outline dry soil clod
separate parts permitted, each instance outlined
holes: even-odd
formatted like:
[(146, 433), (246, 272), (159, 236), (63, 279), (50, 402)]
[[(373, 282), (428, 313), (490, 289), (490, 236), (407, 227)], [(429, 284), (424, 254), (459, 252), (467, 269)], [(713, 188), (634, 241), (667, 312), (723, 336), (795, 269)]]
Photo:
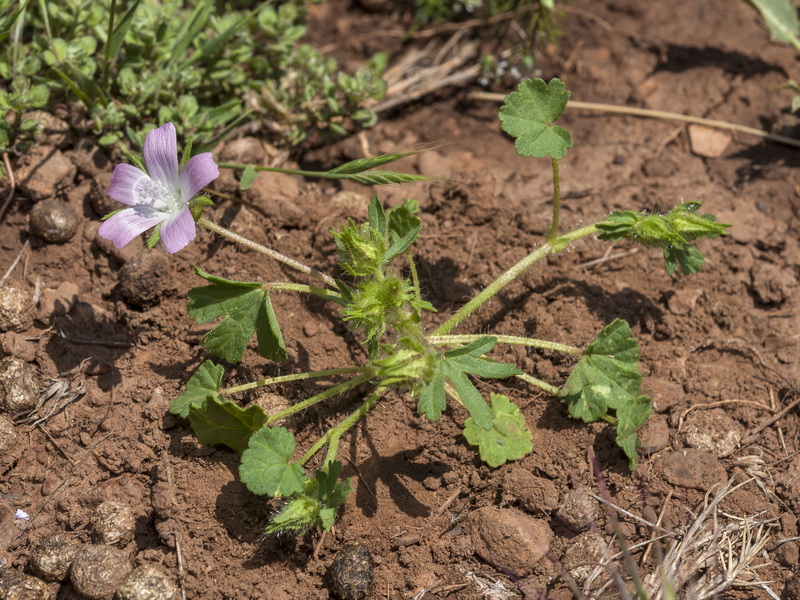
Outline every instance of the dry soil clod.
[(40, 391), (37, 371), (32, 365), (12, 357), (7, 357), (0, 360), (0, 412), (4, 412), (12, 416), (22, 412), (33, 410), (37, 405)]
[(332, 593), (340, 600), (363, 600), (368, 597), (369, 590), (372, 580), (372, 573), (375, 565), (368, 548), (362, 544), (349, 544), (338, 552), (328, 571)]
[(79, 218), (77, 212), (69, 205), (57, 199), (47, 199), (36, 204), (31, 211), (29, 219), (30, 230), (33, 235), (50, 243), (63, 243), (69, 241), (75, 234), (78, 228)]
[(115, 501), (105, 501), (96, 508), (91, 518), (93, 530), (92, 538), (96, 543), (112, 545), (122, 548), (133, 540), (135, 529), (134, 517), (131, 508), (126, 504)]
[(0, 597), (4, 600), (47, 600), (50, 596), (46, 585), (42, 580), (22, 573), (14, 569), (8, 569), (0, 572)]
[(33, 315), (34, 303), (32, 297), (26, 291), (19, 288), (0, 286), (0, 331), (10, 331), (19, 332), (24, 331), (33, 325)]
[(177, 591), (175, 586), (167, 575), (157, 567), (150, 565), (143, 565), (136, 568), (127, 575), (118, 588), (116, 595), (116, 600), (172, 600), (177, 597)]
[(44, 539), (34, 550), (31, 556), (30, 563), (31, 568), (43, 578), (48, 581), (64, 581), (68, 577), (69, 571), (76, 554), (81, 546), (72, 534), (62, 533)]
[(110, 546), (94, 545), (85, 545), (76, 552), (70, 571), (70, 580), (75, 590), (90, 600), (110, 600), (122, 581), (132, 569), (131, 565), (125, 553), (118, 549)]

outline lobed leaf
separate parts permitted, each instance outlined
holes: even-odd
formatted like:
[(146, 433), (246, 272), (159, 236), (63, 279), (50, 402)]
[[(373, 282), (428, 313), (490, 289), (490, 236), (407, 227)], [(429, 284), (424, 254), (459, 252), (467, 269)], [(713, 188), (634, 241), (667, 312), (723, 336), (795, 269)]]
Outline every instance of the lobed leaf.
[(258, 282), (241, 282), (229, 280), (206, 273), (199, 268), (195, 268), (196, 273), (212, 284), (208, 286), (193, 288), (188, 294), (187, 309), (190, 317), (201, 325), (222, 318), (220, 323), (205, 334), (202, 340), (203, 346), (211, 352), (231, 363), (239, 362), (242, 358), (249, 341), (255, 332), (257, 337), (259, 353), (263, 356), (279, 362), (287, 358), (285, 343), (269, 298), (269, 292)]
[(295, 448), (295, 437), (284, 427), (265, 427), (251, 436), (248, 447), (242, 454), (239, 470), (241, 479), (250, 491), (256, 494), (266, 494), (272, 496), (287, 496), (304, 491), (308, 479), (301, 465), (290, 462)]
[(263, 427), (267, 420), (267, 415), (259, 405), (254, 404), (245, 409), (230, 401), (221, 401), (219, 396), (208, 395), (199, 406), (190, 405), (188, 417), (198, 440), (207, 446), (226, 445), (241, 455), (248, 446), (251, 436)]
[(187, 419), (191, 407), (201, 407), (208, 397), (220, 398), (219, 392), (224, 371), (223, 367), (208, 360), (203, 362), (187, 383), (186, 390), (170, 402), (169, 411)]
[(571, 136), (566, 129), (551, 124), (563, 114), (571, 93), (565, 89), (565, 84), (556, 78), (547, 83), (538, 78), (525, 80), (520, 83), (518, 90), (507, 95), (499, 113), (503, 131), (516, 138), (515, 147), (521, 156), (543, 157), (548, 155), (557, 160), (566, 156), (567, 151), (573, 144)]
[(523, 457), (532, 451), (532, 434), (526, 425), (525, 419), (518, 407), (504, 395), (491, 394), (490, 399), (493, 416), (491, 420), (491, 428), (487, 430), (479, 426), (472, 417), (466, 420), (464, 430), (464, 436), (469, 444), (478, 446), (481, 459), (491, 467), (497, 467), (509, 460), (515, 460)]
[(796, 38), (800, 32), (800, 20), (798, 20), (796, 6), (788, 0), (745, 0), (759, 12), (767, 25), (773, 40), (792, 44), (797, 48), (800, 43)]
[(639, 343), (631, 337), (630, 326), (623, 319), (616, 319), (604, 328), (587, 347), (560, 392), (561, 397), (566, 401), (571, 415), (588, 423), (609, 416), (609, 410), (615, 410), (617, 426), (617, 442), (628, 457), (631, 465), (635, 468), (636, 448), (638, 441), (636, 430), (650, 414), (650, 399), (640, 394), (642, 376), (638, 371)]

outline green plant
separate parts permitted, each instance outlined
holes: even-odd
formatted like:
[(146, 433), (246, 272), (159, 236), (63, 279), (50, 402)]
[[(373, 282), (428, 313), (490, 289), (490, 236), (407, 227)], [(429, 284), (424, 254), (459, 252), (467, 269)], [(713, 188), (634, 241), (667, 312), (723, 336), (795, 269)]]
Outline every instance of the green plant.
[[(376, 116), (362, 105), (366, 98), (380, 98), (386, 89), (380, 77), (386, 62), (380, 53), (352, 75), (342, 71), (336, 61), (325, 57), (310, 45), (301, 42), (306, 32), (304, 3), (298, 0), (258, 3), (250, 10), (237, 9), (232, 3), (205, 0), (187, 4), (178, 0), (106, 0), (94, 3), (81, 0), (50, 0), (28, 1), (0, 0), (0, 37), (9, 41), (0, 45), (0, 86), (10, 85), (13, 93), (0, 97), (0, 108), (18, 113), (32, 107), (45, 106), (49, 100), (79, 100), (85, 108), (92, 132), (106, 146), (124, 138), (134, 147), (140, 149), (153, 121), (174, 123), (179, 136), (194, 139), (196, 146), (206, 150), (235, 126), (252, 120), (263, 123), (289, 143), (299, 143), (311, 130), (333, 135), (374, 123)], [(8, 146), (27, 125), (14, 121), (0, 146)]]
[[(347, 481), (337, 481), (342, 467), (337, 459), (341, 437), (391, 390), (416, 399), (418, 412), (435, 422), (451, 402), (463, 406), (469, 415), (464, 424), (464, 437), (491, 467), (524, 457), (531, 449), (532, 436), (518, 407), (504, 394), (492, 394), (486, 402), (472, 378), (506, 379), (514, 376), (563, 400), (572, 416), (588, 423), (602, 419), (616, 428), (616, 440), (633, 470), (636, 461), (637, 429), (650, 415), (650, 399), (639, 392), (642, 378), (637, 368), (639, 348), (626, 322), (618, 318), (603, 328), (585, 348), (525, 337), (450, 333), (474, 312), (535, 263), (568, 247), (575, 240), (593, 235), (609, 240), (627, 239), (663, 250), (667, 270), (694, 273), (702, 266), (702, 256), (692, 243), (698, 238), (724, 235), (727, 226), (698, 211), (700, 203), (683, 204), (664, 215), (616, 211), (600, 222), (562, 234), (559, 227), (560, 193), (558, 162), (573, 144), (569, 132), (553, 123), (564, 111), (569, 95), (561, 81), (524, 80), (518, 91), (509, 95), (499, 114), (504, 129), (515, 138), (518, 152), (525, 156), (550, 157), (553, 174), (553, 214), (547, 240), (430, 332), (425, 328), (425, 314), (436, 309), (422, 297), (411, 247), (423, 228), (413, 199), (387, 210), (376, 196), (369, 206), (367, 223), (349, 222), (333, 233), (345, 277), (334, 278), (226, 230), (199, 215), (203, 202), (193, 214), (197, 224), (282, 262), (316, 279), (316, 285), (233, 281), (195, 269), (206, 284), (188, 291), (188, 315), (200, 324), (218, 322), (203, 337), (202, 346), (228, 363), (239, 363), (254, 334), (260, 356), (282, 362), (289, 354), (269, 295), (279, 289), (316, 295), (340, 306), (342, 317), (362, 338), (369, 357), (364, 364), (272, 377), (241, 385), (223, 386), (225, 367), (207, 359), (190, 378), (184, 392), (172, 400), (169, 411), (188, 419), (201, 443), (226, 445), (241, 455), (240, 478), (253, 493), (288, 499), (268, 529), (303, 532), (314, 526), (331, 527), (336, 508), (344, 502), (351, 488)], [(188, 194), (177, 192), (178, 163), (176, 157), (155, 159), (146, 141), (145, 150), (150, 176), (128, 165), (116, 166), (109, 193), (148, 214), (149, 206), (169, 206), (169, 212), (156, 213), (151, 222), (136, 221), (130, 208), (112, 217), (137, 229), (122, 231), (110, 224), (107, 235), (119, 246), (152, 225), (163, 222), (162, 238), (173, 216), (189, 210), (173, 203), (180, 196), (184, 205), (193, 206)], [(362, 386), (370, 389), (358, 407), (298, 455), (294, 434), (277, 422), (326, 400)], [(561, 389), (490, 357), (497, 344), (513, 344), (565, 353), (578, 360)], [(254, 403), (244, 409), (231, 397), (260, 387), (302, 380), (344, 378), (341, 382), (272, 415)], [(353, 161), (327, 172), (304, 174), (374, 183), (413, 181), (425, 178), (379, 169), (404, 154), (395, 154)], [(207, 155), (193, 158), (184, 169), (195, 190), (217, 174)], [(221, 163), (219, 167), (243, 169), (243, 184), (250, 184), (259, 171), (276, 169)], [(185, 244), (195, 235), (193, 222), (181, 235)], [(148, 136), (165, 136), (172, 130), (165, 125)], [(201, 176), (191, 161), (204, 166)], [(180, 245), (166, 245), (172, 253)]]

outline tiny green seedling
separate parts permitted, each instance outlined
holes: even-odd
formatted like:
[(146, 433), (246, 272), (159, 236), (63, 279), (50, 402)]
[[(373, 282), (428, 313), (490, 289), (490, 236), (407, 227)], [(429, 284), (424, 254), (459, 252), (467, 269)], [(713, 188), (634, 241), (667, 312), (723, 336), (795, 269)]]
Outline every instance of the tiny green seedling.
[[(413, 199), (387, 209), (376, 196), (369, 206), (367, 223), (348, 222), (333, 233), (343, 271), (340, 278), (322, 274), (297, 261), (237, 235), (203, 218), (198, 212), (206, 203), (182, 199), (198, 209), (191, 213), (197, 224), (282, 262), (315, 279), (315, 285), (286, 282), (236, 282), (196, 269), (205, 284), (189, 291), (188, 314), (199, 324), (217, 323), (202, 338), (204, 348), (227, 363), (239, 363), (254, 336), (260, 356), (280, 363), (289, 355), (269, 294), (279, 289), (315, 295), (340, 306), (342, 319), (361, 336), (368, 355), (363, 364), (273, 377), (241, 385), (224, 386), (225, 367), (207, 359), (190, 378), (184, 392), (170, 402), (170, 412), (188, 419), (201, 443), (227, 446), (241, 455), (240, 478), (253, 493), (287, 500), (266, 531), (304, 532), (318, 525), (328, 530), (334, 523), (335, 512), (352, 491), (348, 481), (339, 479), (342, 467), (338, 457), (341, 437), (391, 391), (413, 398), (420, 414), (436, 422), (453, 403), (463, 406), (469, 415), (464, 424), (464, 438), (491, 468), (523, 457), (532, 450), (532, 435), (518, 406), (506, 395), (492, 393), (486, 400), (472, 380), (517, 378), (564, 400), (571, 415), (587, 423), (602, 420), (616, 427), (616, 440), (631, 469), (635, 468), (638, 429), (651, 413), (651, 400), (640, 392), (642, 377), (638, 370), (639, 346), (625, 321), (618, 318), (603, 328), (585, 348), (525, 337), (451, 332), (486, 302), (533, 265), (581, 238), (592, 236), (611, 241), (625, 239), (662, 250), (668, 272), (696, 273), (704, 259), (693, 243), (699, 238), (724, 235), (727, 226), (700, 212), (700, 202), (682, 204), (665, 215), (616, 210), (600, 222), (562, 234), (559, 227), (560, 196), (558, 162), (573, 144), (569, 131), (555, 124), (570, 97), (561, 81), (554, 81), (526, 80), (508, 97), (499, 113), (503, 128), (516, 139), (516, 148), (522, 156), (550, 157), (553, 171), (553, 212), (545, 243), (510, 268), (431, 332), (425, 325), (425, 315), (437, 309), (422, 297), (412, 248), (423, 227)], [(279, 422), (314, 405), (356, 388), (367, 389), (359, 406), (305, 449), (298, 449), (294, 434)], [(497, 344), (513, 344), (565, 353), (578, 359), (570, 375), (560, 388), (490, 356)], [(341, 379), (338, 383), (283, 410), (268, 414), (257, 403), (244, 407), (229, 398), (256, 388), (312, 379)], [(354, 161), (327, 172), (302, 174), (374, 183), (416, 181), (425, 177), (377, 169), (404, 155), (398, 154)], [(204, 168), (203, 182), (217, 175), (207, 155), (197, 155), (183, 168), (189, 178)], [(160, 233), (169, 251), (176, 251), (177, 226), (165, 219)], [(126, 242), (113, 220), (127, 219), (121, 212), (104, 223), (101, 235), (108, 234), (117, 244)], [(218, 166), (243, 170), (243, 185), (250, 185), (259, 171), (276, 169), (224, 163)], [(156, 189), (160, 180), (139, 172), (148, 190)], [(131, 204), (112, 179), (110, 193)], [(187, 244), (194, 235), (194, 223), (181, 230)], [(167, 124), (149, 135), (165, 137), (173, 130)], [(182, 214), (171, 195), (173, 215)]]

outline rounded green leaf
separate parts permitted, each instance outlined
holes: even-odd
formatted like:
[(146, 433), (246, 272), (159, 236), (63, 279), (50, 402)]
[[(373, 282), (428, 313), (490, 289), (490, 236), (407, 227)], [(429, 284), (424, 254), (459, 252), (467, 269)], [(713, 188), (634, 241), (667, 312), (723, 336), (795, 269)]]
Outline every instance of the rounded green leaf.
[(505, 99), (504, 104), (499, 113), (499, 117), (502, 123), (502, 129), (516, 139), (515, 145), (519, 154), (523, 156), (543, 157), (548, 155), (557, 160), (566, 156), (567, 151), (573, 144), (571, 136), (566, 129), (551, 124), (563, 114), (571, 93), (566, 90), (563, 82), (554, 78), (547, 84), (541, 79), (525, 80), (520, 83), (518, 91), (510, 93)]

